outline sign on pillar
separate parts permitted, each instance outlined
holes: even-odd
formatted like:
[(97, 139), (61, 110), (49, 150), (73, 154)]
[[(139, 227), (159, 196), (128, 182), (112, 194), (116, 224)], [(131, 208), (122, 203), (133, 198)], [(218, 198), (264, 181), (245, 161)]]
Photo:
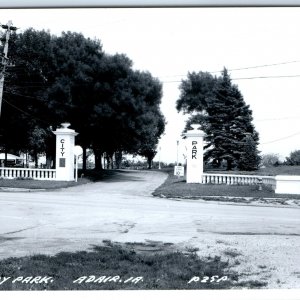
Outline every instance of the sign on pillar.
[(203, 139), (205, 135), (204, 131), (197, 129), (201, 126), (198, 124), (192, 124), (191, 126), (193, 129), (186, 132), (185, 135), (187, 143), (187, 168), (186, 179), (187, 183), (202, 183), (203, 167)]
[(75, 138), (78, 134), (73, 129), (69, 129), (70, 123), (62, 123), (61, 125), (62, 127), (53, 132), (56, 136), (56, 180), (61, 181), (75, 181), (74, 172), (74, 156)]

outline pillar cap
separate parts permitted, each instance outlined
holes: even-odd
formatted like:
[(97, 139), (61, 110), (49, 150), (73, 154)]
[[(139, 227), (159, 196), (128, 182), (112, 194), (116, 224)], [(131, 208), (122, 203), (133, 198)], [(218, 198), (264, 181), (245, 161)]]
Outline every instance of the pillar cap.
[(61, 123), (62, 128), (68, 128), (71, 124), (67, 122), (63, 122), (65, 123)]
[(68, 128), (71, 124), (67, 122), (63, 122), (65, 123), (61, 123), (61, 128), (59, 128), (55, 131), (52, 132), (56, 135), (58, 134), (67, 135), (73, 135), (75, 136), (79, 134), (74, 130), (69, 128)]
[(200, 130), (201, 126), (200, 124), (191, 124), (192, 130), (189, 130), (185, 133), (184, 134), (185, 137), (204, 137), (205, 135), (204, 131)]

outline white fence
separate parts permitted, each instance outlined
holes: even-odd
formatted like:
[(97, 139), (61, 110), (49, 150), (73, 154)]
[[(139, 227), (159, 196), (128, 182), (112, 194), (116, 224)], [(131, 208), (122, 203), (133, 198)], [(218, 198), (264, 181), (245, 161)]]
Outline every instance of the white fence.
[(10, 179), (21, 178), (25, 178), (39, 180), (55, 180), (56, 176), (56, 170), (54, 169), (40, 169), (20, 168), (9, 168), (1, 167), (0, 170), (0, 178)]
[(255, 185), (261, 183), (270, 186), (275, 190), (276, 186), (276, 181), (275, 177), (270, 176), (248, 175), (243, 175), (225, 174), (203, 173), (202, 178), (202, 183), (205, 184), (217, 184), (238, 185)]

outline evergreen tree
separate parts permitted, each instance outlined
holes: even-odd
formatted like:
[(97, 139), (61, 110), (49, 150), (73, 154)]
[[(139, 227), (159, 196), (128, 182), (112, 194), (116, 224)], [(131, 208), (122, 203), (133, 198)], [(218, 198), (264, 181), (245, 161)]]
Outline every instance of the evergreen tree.
[(206, 136), (207, 146), (206, 144), (205, 160), (212, 161), (215, 166), (220, 166), (223, 159), (227, 162), (227, 169), (230, 170), (235, 166), (237, 166), (240, 158), (244, 152), (243, 141), (250, 133), (256, 148), (258, 141), (258, 135), (252, 123), (252, 113), (249, 107), (245, 102), (237, 86), (232, 84), (230, 77), (226, 69), (224, 69), (221, 76), (217, 78), (207, 73), (201, 72), (197, 74), (196, 73), (188, 74), (188, 79), (182, 82), (181, 87), (181, 94), (177, 104), (177, 109), (186, 113), (193, 113), (187, 125), (197, 122), (201, 124)]
[(256, 144), (252, 137), (250, 135), (245, 138), (244, 137), (244, 142), (241, 148), (243, 150), (238, 162), (238, 167), (240, 170), (249, 171), (257, 170), (259, 166), (261, 159), (261, 158), (257, 149)]

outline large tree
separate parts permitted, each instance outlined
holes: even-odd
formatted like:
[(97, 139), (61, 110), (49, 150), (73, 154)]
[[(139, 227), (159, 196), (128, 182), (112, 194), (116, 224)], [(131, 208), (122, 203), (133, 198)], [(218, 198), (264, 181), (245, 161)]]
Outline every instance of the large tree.
[[(93, 89), (95, 69), (99, 68), (99, 62), (103, 56), (102, 47), (99, 41), (85, 38), (82, 34), (68, 32), (64, 32), (58, 37), (45, 31), (37, 31), (31, 28), (19, 34), (14, 34), (10, 41), (10, 57), (14, 64), (8, 71), (4, 94), (5, 98), (4, 111), (1, 128), (6, 142), (6, 147), (15, 151), (38, 149), (50, 156), (54, 157), (53, 134), (49, 128), (55, 129), (62, 121), (69, 121), (80, 133), (78, 140), (85, 149), (91, 142), (89, 138), (88, 129), (89, 124), (87, 120), (93, 107), (91, 94)], [(46, 133), (36, 138), (37, 127)], [(14, 134), (14, 130), (20, 133)], [(13, 142), (16, 138), (18, 143)], [(39, 144), (34, 146), (35, 141)], [(40, 139), (43, 138), (44, 144)]]
[[(102, 66), (102, 62), (104, 54), (100, 40), (93, 40), (86, 38), (81, 34), (70, 32), (63, 32), (61, 36), (57, 37), (53, 37), (53, 46), (52, 53), (53, 68), (55, 71), (55, 76), (52, 83), (45, 92), (45, 103), (49, 110), (51, 110), (56, 117), (56, 121), (60, 123), (66, 121), (70, 122), (75, 130), (79, 133), (76, 143), (81, 145), (83, 149), (83, 169), (86, 169), (87, 149), (91, 147), (92, 139), (90, 119), (94, 108), (95, 103), (98, 99), (95, 95), (95, 85), (97, 84), (96, 75), (98, 71)], [(102, 116), (97, 115), (98, 118)]]
[(140, 107), (134, 117), (135, 121), (134, 139), (132, 142), (131, 151), (147, 158), (149, 170), (152, 166), (152, 161), (157, 152), (156, 149), (159, 139), (163, 133), (165, 128), (165, 119), (160, 109), (160, 106), (162, 94), (162, 84), (148, 72), (143, 72), (135, 71), (131, 85), (132, 87), (132, 93)]
[(163, 115), (158, 111), (159, 112), (153, 113), (149, 113), (148, 116), (150, 119), (147, 123), (147, 119), (146, 121), (146, 126), (144, 126), (142, 132), (141, 130), (142, 137), (142, 141), (138, 150), (137, 153), (142, 156), (146, 157), (148, 165), (148, 169), (152, 169), (152, 162), (154, 158), (157, 153), (157, 147), (159, 138), (160, 138), (164, 131), (165, 127), (165, 120)]
[(3, 137), (7, 149), (31, 151), (37, 156), (37, 152), (44, 152), (48, 155), (54, 155), (53, 149), (54, 136), (51, 131), (55, 129), (62, 122), (68, 121), (79, 134), (76, 142), (83, 147), (83, 159), (85, 168), (86, 149), (93, 148), (96, 159), (96, 166), (101, 168), (101, 158), (104, 152), (109, 158), (116, 152), (125, 152), (149, 156), (150, 150), (154, 151), (159, 138), (164, 129), (164, 120), (159, 108), (162, 92), (161, 83), (147, 72), (133, 71), (132, 66), (132, 61), (124, 54), (109, 55), (104, 53), (100, 41), (88, 39), (81, 34), (69, 32), (64, 32), (59, 36), (52, 35), (48, 32), (29, 29), (22, 33), (12, 35), (10, 47), (10, 56), (16, 67), (10, 68), (5, 87), (2, 126)]
[[(124, 152), (146, 156), (151, 166), (152, 157), (151, 151), (154, 152), (159, 138), (163, 132), (165, 121), (159, 107), (162, 95), (162, 87), (160, 82), (156, 79), (152, 77), (150, 73), (137, 71), (132, 70), (126, 61), (126, 57), (118, 56), (109, 58), (115, 63), (109, 69), (110, 76), (102, 76), (101, 86), (99, 82), (99, 91), (101, 100), (95, 107), (95, 111), (99, 112), (103, 115), (103, 119), (94, 118), (93, 127), (94, 135), (99, 137), (93, 141), (94, 152), (98, 153), (97, 158), (104, 152), (110, 157), (116, 152)], [(118, 74), (118, 80), (109, 80), (114, 73)], [(115, 67), (117, 72), (112, 72)], [(119, 71), (123, 69), (123, 73)]]
[[(47, 148), (47, 143), (43, 143), (40, 139), (35, 139), (34, 138), (37, 132), (34, 128), (42, 127), (47, 133), (50, 125), (54, 121), (48, 113), (46, 108), (42, 102), (43, 94), (48, 85), (49, 73), (52, 69), (51, 55), (52, 51), (51, 35), (45, 31), (37, 31), (29, 29), (24, 32), (19, 34), (12, 34), (9, 46), (9, 56), (14, 66), (7, 67), (5, 80), (3, 102), (3, 109), (0, 122), (2, 140), (5, 150), (10, 152), (27, 151), (38, 148), (44, 153)], [(36, 140), (39, 146), (32, 145)]]
[[(242, 170), (245, 164), (239, 164), (239, 161), (243, 155), (243, 162), (246, 159), (251, 160), (253, 155), (257, 156), (258, 135), (252, 123), (252, 112), (249, 107), (245, 102), (241, 93), (236, 85), (232, 84), (230, 77), (226, 69), (224, 69), (220, 77), (215, 77), (208, 73), (201, 72), (197, 73), (189, 73), (187, 79), (183, 81), (180, 87), (181, 93), (180, 97), (177, 102), (177, 110), (192, 114), (187, 125), (197, 122), (201, 124), (206, 136), (207, 146), (206, 144), (205, 160), (213, 162), (216, 166), (220, 166), (222, 160), (227, 161), (227, 169), (230, 170), (235, 166), (239, 166)], [(250, 135), (254, 144), (253, 153), (247, 156), (244, 145), (246, 137)], [(256, 161), (260, 161), (257, 157)]]

